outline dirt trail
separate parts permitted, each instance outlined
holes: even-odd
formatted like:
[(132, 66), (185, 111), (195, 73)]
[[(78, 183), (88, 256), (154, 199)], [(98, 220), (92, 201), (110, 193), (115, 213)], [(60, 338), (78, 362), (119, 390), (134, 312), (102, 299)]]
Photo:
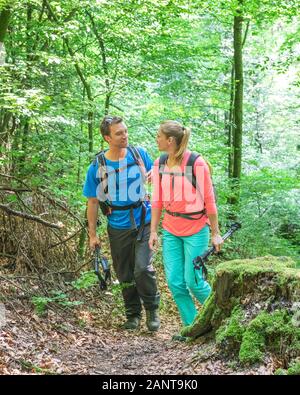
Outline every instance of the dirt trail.
[(143, 321), (140, 330), (128, 332), (116, 327), (111, 327), (108, 321), (105, 328), (98, 325), (96, 321), (82, 328), (74, 323), (70, 318), (66, 319), (60, 314), (51, 312), (46, 319), (38, 317), (29, 311), (6, 310), (6, 324), (0, 328), (0, 374), (81, 374), (150, 375), (155, 374), (164, 375), (191, 374), (270, 374), (272, 370), (272, 363), (267, 366), (263, 365), (250, 370), (240, 368), (225, 360), (218, 355), (212, 342), (200, 343), (184, 343), (170, 340), (172, 336), (178, 329), (178, 322), (162, 318), (162, 326), (160, 332), (151, 333), (147, 331)]

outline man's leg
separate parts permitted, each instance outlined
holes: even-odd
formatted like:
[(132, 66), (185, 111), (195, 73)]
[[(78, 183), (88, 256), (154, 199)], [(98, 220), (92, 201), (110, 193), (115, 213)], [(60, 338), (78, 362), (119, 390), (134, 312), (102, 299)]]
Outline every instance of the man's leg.
[(125, 285), (122, 291), (125, 306), (126, 318), (141, 317), (141, 313), (142, 307), (139, 295), (134, 280), (134, 245), (136, 237), (136, 232), (129, 230), (121, 230), (108, 227), (108, 233), (109, 237), (114, 270), (121, 285)]
[(153, 253), (150, 249), (148, 244), (150, 235), (150, 226), (146, 225), (143, 232), (143, 238), (135, 243), (135, 261), (134, 276), (138, 292), (143, 302), (147, 315), (147, 325), (150, 330), (157, 330), (160, 324), (158, 314), (158, 310), (160, 297), (157, 285), (156, 274), (152, 264)]

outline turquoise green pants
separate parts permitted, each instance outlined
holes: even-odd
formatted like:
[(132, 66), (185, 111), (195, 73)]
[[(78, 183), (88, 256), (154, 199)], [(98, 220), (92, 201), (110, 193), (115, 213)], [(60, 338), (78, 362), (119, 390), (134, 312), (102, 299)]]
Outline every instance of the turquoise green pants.
[[(202, 269), (194, 271), (193, 259), (207, 250), (209, 239), (209, 228), (207, 225), (196, 234), (189, 236), (176, 236), (163, 229), (163, 258), (167, 283), (177, 306), (184, 325), (190, 325), (193, 321), (197, 314), (197, 312), (191, 293), (202, 305), (208, 297), (211, 291), (211, 287), (202, 277)], [(196, 275), (198, 284), (196, 283), (195, 276)]]

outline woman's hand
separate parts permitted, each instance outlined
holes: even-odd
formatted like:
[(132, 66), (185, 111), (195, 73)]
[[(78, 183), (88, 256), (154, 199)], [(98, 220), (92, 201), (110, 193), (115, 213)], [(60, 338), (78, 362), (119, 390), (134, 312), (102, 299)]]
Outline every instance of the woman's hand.
[(220, 234), (212, 234), (212, 244), (215, 248), (217, 253), (218, 252), (221, 250), (222, 245), (224, 242)]
[(155, 250), (157, 249), (159, 245), (159, 241), (158, 236), (156, 231), (151, 231), (149, 241), (149, 247), (151, 250)]

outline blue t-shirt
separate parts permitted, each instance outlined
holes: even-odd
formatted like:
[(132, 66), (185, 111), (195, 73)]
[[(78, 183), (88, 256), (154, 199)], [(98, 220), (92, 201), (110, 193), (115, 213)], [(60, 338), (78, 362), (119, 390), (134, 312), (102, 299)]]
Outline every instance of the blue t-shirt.
[[(136, 202), (144, 197), (145, 193), (145, 188), (142, 181), (141, 172), (139, 166), (135, 164), (134, 158), (128, 148), (127, 153), (125, 158), (119, 161), (112, 161), (105, 158), (108, 175), (108, 185), (109, 201), (112, 205), (121, 206), (125, 206)], [(100, 183), (99, 167), (97, 163), (92, 163), (88, 169), (83, 190), (83, 195), (88, 198), (96, 197), (100, 200), (104, 201), (103, 189)], [(130, 218), (130, 209), (126, 210), (114, 210), (111, 214), (107, 216), (110, 227), (120, 229), (129, 229), (133, 227)], [(139, 146), (138, 150), (142, 159), (147, 172), (151, 170), (153, 163), (147, 152)], [(134, 218), (136, 226), (140, 226), (142, 211), (142, 206), (133, 209)], [(149, 223), (151, 219), (151, 203), (145, 200), (146, 209), (145, 224)], [(115, 172), (116, 169), (121, 169), (121, 172)]]

